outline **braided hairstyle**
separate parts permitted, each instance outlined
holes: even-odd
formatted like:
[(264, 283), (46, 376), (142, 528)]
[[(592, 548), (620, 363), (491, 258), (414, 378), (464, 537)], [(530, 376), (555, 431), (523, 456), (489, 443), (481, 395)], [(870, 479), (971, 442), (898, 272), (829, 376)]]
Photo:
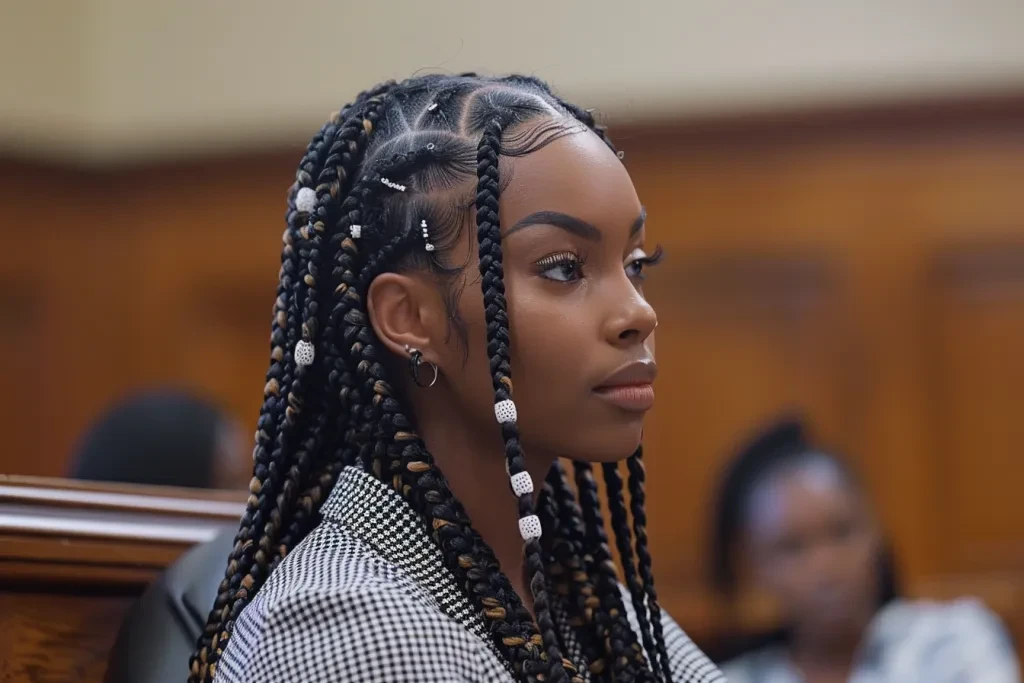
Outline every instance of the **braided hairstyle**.
[[(436, 274), (450, 308), (459, 269), (445, 259), (473, 208), (495, 405), (511, 400), (513, 389), (499, 217), (499, 158), (524, 156), (565, 135), (591, 129), (612, 145), (591, 114), (557, 98), (541, 80), (519, 76), (495, 79), (466, 74), (458, 76), (422, 76), (369, 89), (332, 116), (307, 147), (289, 195), (278, 290), (273, 313), (269, 370), (257, 430), (250, 494), (217, 597), (190, 664), (190, 683), (210, 683), (239, 616), (276, 566), (315, 526), (321, 506), (343, 467), (358, 467), (395, 489), (417, 513), (442, 552), (444, 562), (488, 626), (488, 632), (521, 681), (582, 681), (574, 663), (564, 658), (552, 607), (557, 594), (565, 596), (570, 620), (594, 681), (670, 681), (646, 538), (641, 453), (630, 457), (630, 489), (639, 569), (628, 559), (627, 577), (647, 653), (661, 662), (651, 667), (628, 621), (608, 545), (597, 489), (588, 465), (576, 463), (578, 502), (559, 463), (553, 467), (543, 487), (537, 512), (546, 534), (526, 541), (525, 554), (536, 623), (452, 492), (393, 387), (385, 366), (387, 355), (371, 326), (365, 302), (371, 281), (383, 272), (417, 268)], [(500, 425), (510, 477), (527, 471), (516, 421), (505, 419)], [(475, 171), (476, 189), (472, 201), (438, 202), (439, 195), (452, 195)], [(621, 479), (612, 506), (620, 548), (632, 550), (628, 527), (621, 536)], [(521, 521), (535, 515), (533, 495), (517, 496)], [(458, 343), (466, 343), (461, 321), (448, 310)], [(429, 251), (425, 246), (424, 220), (430, 226)]]

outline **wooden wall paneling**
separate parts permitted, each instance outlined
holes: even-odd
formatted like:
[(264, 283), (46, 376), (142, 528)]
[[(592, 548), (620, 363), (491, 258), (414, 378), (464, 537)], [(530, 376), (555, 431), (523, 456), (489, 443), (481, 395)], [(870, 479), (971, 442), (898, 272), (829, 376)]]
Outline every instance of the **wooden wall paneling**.
[(980, 573), (1011, 569), (1019, 571), (1024, 586), (1024, 510), (1020, 505), (1021, 446), (1024, 442), (1024, 422), (1020, 397), (1024, 379), (1024, 256), (1024, 241), (952, 250), (937, 255), (932, 274), (931, 363), (931, 398), (936, 434), (933, 468), (933, 521), (954, 543), (945, 542), (938, 545), (942, 569), (962, 573)]
[(143, 183), (133, 199), (132, 213), (147, 216), (149, 229), (137, 258), (145, 264), (136, 311), (141, 338), (151, 357), (145, 376), (146, 383), (170, 383), (202, 392), (240, 418), (247, 427), (255, 424), (261, 400), (264, 374), (269, 360), (270, 321), (279, 264), (285, 193), (293, 172), (291, 154), (283, 154), (251, 166), (239, 160), (222, 160), (211, 164), (196, 163), (166, 170), (163, 187)]
[(4, 464), (19, 469), (31, 469), (34, 456), (49, 444), (41, 443), (34, 428), (42, 424), (47, 400), (45, 373), (53, 370), (54, 360), (46, 357), (50, 345), (46, 337), (45, 316), (46, 294), (42, 287), (33, 286), (33, 276), (27, 263), (4, 259), (0, 272), (0, 308), (3, 312), (0, 322), (0, 357), (6, 358), (3, 376), (7, 397), (0, 409), (0, 431), (8, 436), (5, 448)]
[[(1024, 212), (1016, 198), (1024, 180), (1024, 145), (1018, 125), (993, 130), (967, 127), (949, 135), (891, 149), (878, 157), (877, 188), (871, 200), (878, 224), (887, 226), (888, 239), (876, 253), (891, 263), (884, 271), (890, 283), (878, 289), (867, 307), (865, 321), (872, 325), (875, 355), (872, 366), (883, 370), (876, 424), (886, 421), (886, 441), (877, 440), (874, 453), (879, 458), (878, 477), (872, 482), (884, 497), (888, 525), (898, 546), (902, 572), (910, 585), (946, 572), (955, 576), (959, 569), (948, 561), (947, 547), (959, 547), (961, 541), (942, 520), (949, 512), (949, 499), (942, 492), (947, 483), (958, 486), (960, 481), (946, 466), (942, 453), (950, 447), (947, 429), (976, 424), (968, 414), (940, 408), (955, 388), (948, 382), (947, 372), (972, 373), (967, 354), (959, 355), (955, 369), (946, 365), (943, 336), (951, 311), (947, 304), (957, 297), (946, 274), (971, 272), (987, 280), (987, 266), (977, 260), (978, 248), (1019, 243), (1024, 232)], [(975, 335), (971, 320), (964, 318), (956, 324), (958, 346)], [(1021, 464), (1002, 473), (1010, 480), (1021, 478)], [(988, 410), (1002, 412), (1010, 405), (985, 402)], [(1020, 538), (1024, 530), (1018, 527), (1015, 537)], [(973, 352), (986, 352), (972, 345)]]
[[(1008, 605), (1017, 588), (981, 576), (1018, 567), (1023, 518), (1007, 505), (1024, 468), (1012, 454), (1016, 428), (1017, 342), (1021, 332), (1019, 253), (1024, 240), (1024, 118), (1019, 97), (1000, 109), (954, 106), (614, 130), (650, 219), (650, 241), (664, 243), (669, 256), (647, 290), (658, 309), (659, 401), (646, 435), (651, 483), (651, 537), (662, 592), (684, 613), (711, 612), (702, 572), (710, 486), (727, 456), (756, 422), (792, 404), (806, 408), (824, 442), (849, 454), (865, 475), (893, 539), (906, 581), (916, 591), (977, 584)], [(0, 163), (1, 232), (12, 256), (0, 265), (5, 321), (0, 341), (9, 389), (0, 400), (0, 422), (10, 445), (0, 455), (0, 472), (61, 473), (81, 430), (117, 396), (133, 388), (169, 382), (203, 390), (252, 426), (259, 403), (283, 220), (284, 195), (301, 149), (102, 172)]]
[(26, 164), (0, 163), (0, 204), (4, 211), (0, 229), (5, 240), (5, 262), (0, 268), (4, 296), (10, 298), (4, 325), (10, 328), (2, 341), (8, 362), (3, 376), (10, 389), (0, 401), (12, 444), (0, 457), (0, 472), (57, 475), (64, 472), (81, 431), (94, 412), (114, 398), (124, 375), (130, 374), (133, 337), (126, 311), (130, 282), (125, 282), (125, 269), (130, 267), (133, 233), (121, 231), (109, 206), (116, 206), (116, 197), (90, 173), (67, 169), (39, 168)]

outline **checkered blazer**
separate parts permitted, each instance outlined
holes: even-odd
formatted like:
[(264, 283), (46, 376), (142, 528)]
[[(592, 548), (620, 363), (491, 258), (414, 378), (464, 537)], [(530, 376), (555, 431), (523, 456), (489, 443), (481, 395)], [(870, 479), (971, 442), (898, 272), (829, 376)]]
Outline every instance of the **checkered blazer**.
[[(232, 636), (217, 669), (216, 683), (335, 683), (350, 682), (485, 683), (514, 681), (510, 665), (498, 652), (488, 636), (484, 623), (462, 594), (418, 516), (399, 495), (367, 473), (351, 467), (344, 470), (322, 510), (322, 522), (281, 563), (236, 622)], [(667, 615), (663, 619), (667, 649), (676, 683), (720, 683), (724, 680), (718, 670)], [(563, 609), (556, 603), (552, 609), (568, 654), (577, 663), (584, 661)], [(635, 616), (627, 594), (624, 602), (636, 630)]]

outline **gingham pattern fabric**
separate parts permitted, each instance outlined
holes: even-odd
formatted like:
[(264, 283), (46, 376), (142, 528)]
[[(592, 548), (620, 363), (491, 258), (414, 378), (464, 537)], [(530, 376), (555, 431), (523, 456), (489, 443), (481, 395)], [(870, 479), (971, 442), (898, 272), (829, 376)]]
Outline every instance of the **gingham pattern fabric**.
[[(217, 670), (216, 683), (342, 683), (346, 682), (489, 683), (514, 681), (510, 667), (491, 642), (482, 621), (457, 586), (420, 519), (397, 493), (360, 469), (346, 468), (322, 510), (322, 523), (287, 556), (239, 618)], [(716, 668), (668, 616), (663, 621), (671, 665), (676, 683), (718, 683), (724, 680)], [(552, 609), (568, 656), (581, 663), (580, 646), (573, 636), (563, 606), (555, 602)], [(636, 624), (628, 596), (624, 596), (631, 623)]]

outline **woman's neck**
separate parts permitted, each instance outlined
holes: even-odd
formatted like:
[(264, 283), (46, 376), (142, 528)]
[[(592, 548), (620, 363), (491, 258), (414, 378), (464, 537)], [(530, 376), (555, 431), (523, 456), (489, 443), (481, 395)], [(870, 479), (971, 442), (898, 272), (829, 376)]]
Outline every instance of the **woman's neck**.
[[(474, 432), (463, 423), (451, 424), (444, 421), (424, 419), (419, 426), (419, 433), (445, 476), (453, 493), (463, 506), (471, 520), (473, 527), (493, 551), (502, 569), (525, 604), (532, 611), (533, 602), (528, 579), (524, 575), (523, 541), (519, 532), (516, 500), (509, 487), (509, 478), (505, 468), (504, 445), (496, 425), (488, 425), (489, 429)], [(529, 469), (534, 482), (536, 496), (552, 462), (531, 453)]]

